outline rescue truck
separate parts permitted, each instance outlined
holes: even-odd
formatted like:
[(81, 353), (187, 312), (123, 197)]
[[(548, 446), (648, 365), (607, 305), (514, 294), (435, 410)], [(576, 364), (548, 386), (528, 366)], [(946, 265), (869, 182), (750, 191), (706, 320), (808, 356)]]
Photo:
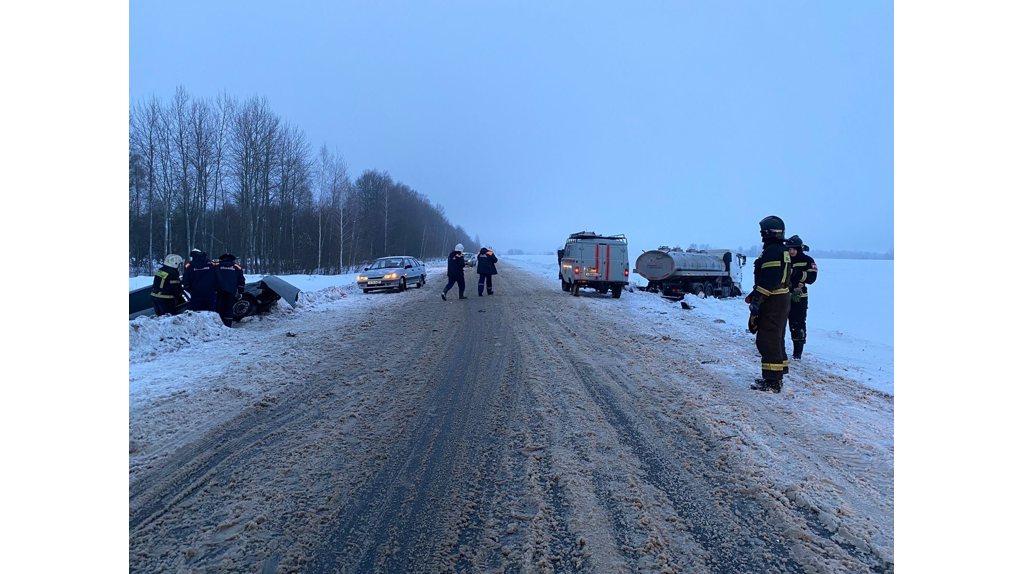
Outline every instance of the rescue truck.
[(595, 289), (598, 293), (606, 294), (610, 291), (613, 298), (619, 298), (624, 287), (628, 286), (629, 276), (629, 257), (626, 237), (622, 234), (605, 236), (586, 231), (570, 234), (563, 249), (558, 250), (559, 274), (562, 290), (578, 297), (580, 288)]

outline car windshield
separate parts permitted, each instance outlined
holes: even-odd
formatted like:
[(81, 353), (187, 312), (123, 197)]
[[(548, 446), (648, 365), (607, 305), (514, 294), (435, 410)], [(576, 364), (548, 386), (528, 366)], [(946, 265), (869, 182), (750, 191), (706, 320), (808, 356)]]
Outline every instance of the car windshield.
[(383, 258), (376, 260), (370, 268), (372, 269), (400, 268), (404, 267), (403, 260), (400, 258)]

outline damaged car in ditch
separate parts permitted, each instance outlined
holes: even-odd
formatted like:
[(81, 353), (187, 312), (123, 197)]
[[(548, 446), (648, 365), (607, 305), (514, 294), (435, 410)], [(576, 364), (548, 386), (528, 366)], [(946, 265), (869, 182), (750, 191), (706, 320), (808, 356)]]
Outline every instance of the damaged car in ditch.
[[(234, 321), (239, 321), (246, 317), (266, 312), (279, 300), (283, 300), (293, 308), (297, 305), (300, 290), (277, 276), (269, 275), (257, 281), (247, 282), (241, 297), (236, 301), (232, 309)], [(129, 320), (142, 316), (155, 315), (151, 296), (152, 285), (129, 291)], [(175, 314), (183, 312), (187, 309), (187, 301), (178, 306)]]

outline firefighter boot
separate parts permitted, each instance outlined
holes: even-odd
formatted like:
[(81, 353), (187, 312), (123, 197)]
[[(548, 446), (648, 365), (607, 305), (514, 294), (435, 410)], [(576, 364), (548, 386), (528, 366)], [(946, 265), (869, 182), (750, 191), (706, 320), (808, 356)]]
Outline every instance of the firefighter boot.
[(793, 351), (792, 358), (795, 360), (801, 360), (802, 353), (804, 345), (804, 341), (793, 341)]
[(782, 380), (768, 380), (761, 378), (757, 378), (754, 383), (751, 384), (751, 389), (765, 392), (780, 393), (782, 388)]

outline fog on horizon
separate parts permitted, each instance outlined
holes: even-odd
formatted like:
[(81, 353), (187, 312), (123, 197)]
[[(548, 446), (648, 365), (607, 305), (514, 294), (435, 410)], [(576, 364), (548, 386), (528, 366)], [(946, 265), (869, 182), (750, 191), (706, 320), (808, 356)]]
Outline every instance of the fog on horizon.
[(324, 144), (344, 157), (352, 180), (368, 168), (383, 171), (444, 206), (449, 219), (501, 252), (513, 248), (542, 253), (556, 250), (570, 233), (583, 230), (628, 235), (631, 257), (662, 244), (744, 248), (759, 243), (758, 220), (777, 214), (814, 249), (886, 252), (894, 248), (893, 65), (893, 8), (891, 3), (780, 5), (755, 3), (634, 5), (617, 3), (314, 3), (286, 6), (256, 2), (154, 4), (135, 2), (130, 5), (129, 102), (154, 97), (169, 100), (178, 86), (204, 99), (225, 92), (240, 99), (265, 95), (273, 112), (304, 131), (314, 150)]

